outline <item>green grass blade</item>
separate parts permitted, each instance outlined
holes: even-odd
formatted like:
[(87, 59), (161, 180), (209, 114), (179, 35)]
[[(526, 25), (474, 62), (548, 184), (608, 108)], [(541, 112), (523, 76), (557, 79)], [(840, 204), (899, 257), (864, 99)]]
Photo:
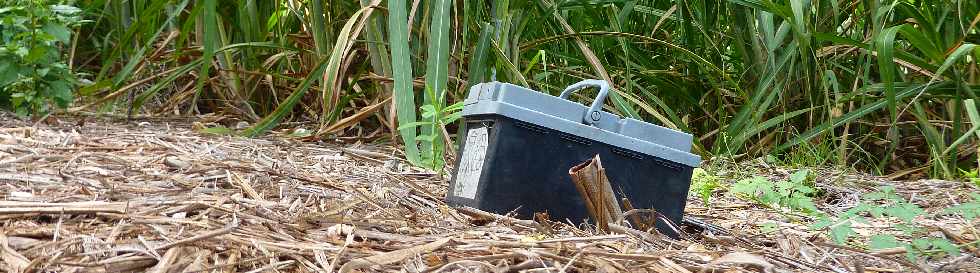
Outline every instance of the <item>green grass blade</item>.
[(134, 99), (132, 103), (132, 109), (135, 111), (141, 108), (145, 101), (156, 94), (164, 88), (170, 87), (171, 82), (172, 83), (181, 76), (184, 76), (192, 70), (199, 67), (205, 61), (202, 59), (198, 59), (184, 65), (166, 77), (162, 79), (143, 92)]
[[(431, 10), (426, 64), (425, 87), (433, 92), (426, 92), (424, 100), (426, 104), (431, 105), (435, 104), (444, 105), (443, 96), (434, 95), (443, 93), (447, 87), (450, 47), (449, 49), (449, 28), (451, 24), (450, 9), (452, 4), (452, 0), (436, 0), (431, 2)], [(431, 153), (426, 157), (434, 161), (429, 166), (441, 167), (442, 153), (444, 144), (442, 130), (435, 121), (433, 116), (433, 125), (422, 125), (422, 135), (435, 136), (433, 142), (422, 142), (423, 153)]]
[(902, 26), (893, 26), (881, 32), (876, 42), (878, 54), (878, 63), (881, 80), (885, 87), (885, 94), (887, 101), (887, 106), (890, 117), (891, 126), (894, 126), (897, 121), (897, 101), (894, 87), (895, 69), (895, 65), (893, 57), (894, 47), (894, 41), (896, 34)]
[[(887, 105), (887, 100), (879, 100), (872, 102), (847, 113), (837, 118), (821, 124), (814, 127), (786, 142), (778, 146), (773, 151), (780, 152), (788, 148), (795, 146), (816, 136), (820, 135), (848, 122), (853, 121), (882, 109)], [(896, 94), (896, 100), (917, 94), (928, 87), (924, 84), (917, 84), (908, 86)], [(883, 88), (879, 85), (874, 85), (867, 87), (876, 89)]]
[(286, 100), (279, 104), (273, 112), (252, 126), (243, 131), (241, 135), (248, 137), (254, 137), (260, 135), (273, 128), (289, 114), (291, 113), (294, 107), (303, 97), (315, 81), (322, 78), (316, 75), (322, 75), (328, 66), (329, 59), (322, 59), (313, 71), (301, 82), (299, 86)]
[(310, 10), (309, 8), (310, 18), (308, 19), (311, 35), (313, 36), (314, 44), (318, 56), (322, 57), (329, 53), (330, 47), (325, 24), (327, 20), (325, 16), (326, 11), (324, 10), (323, 1), (325, 0), (309, 0)]
[(469, 77), (467, 81), (466, 92), (468, 92), (469, 88), (476, 84), (489, 81), (488, 72), (491, 63), (488, 59), (492, 36), (494, 29), (489, 23), (484, 22), (480, 24), (481, 28), (480, 35), (474, 50), (469, 61)]
[(491, 39), (492, 48), (496, 56), (496, 60), (498, 60), (516, 80), (523, 86), (528, 87), (530, 86), (528, 82), (516, 65), (510, 61), (506, 54), (500, 46), (496, 40)]
[(980, 113), (978, 113), (977, 106), (973, 99), (965, 99), (964, 102), (964, 106), (971, 123), (972, 127), (960, 136), (943, 151), (942, 154), (944, 156), (948, 155), (951, 151), (960, 145), (964, 143), (973, 136), (980, 138)]
[[(374, 72), (382, 76), (389, 77), (391, 76), (391, 66), (390, 59), (388, 55), (388, 51), (383, 40), (382, 23), (380, 16), (374, 15), (368, 19), (367, 28), (365, 32), (367, 40), (367, 45), (371, 62), (372, 68)], [(362, 7), (370, 6), (372, 1), (368, 0), (361, 0), (360, 2)]]
[[(432, 2), (432, 6), (431, 23), (429, 27), (428, 47), (427, 51), (426, 70), (426, 87), (433, 89), (436, 93), (441, 92), (446, 88), (448, 78), (449, 58), (450, 51), (449, 44), (450, 40), (449, 35), (449, 29), (451, 22), (450, 11), (452, 0), (437, 0)], [(433, 99), (437, 98), (427, 98), (427, 101)]]
[(917, 101), (912, 103), (913, 107), (912, 113), (918, 123), (923, 136), (926, 140), (934, 168), (938, 170), (943, 178), (953, 178), (953, 172), (948, 168), (947, 161), (942, 154), (944, 143), (944, 139), (937, 129), (930, 122), (927, 114), (923, 108), (920, 102)]
[[(359, 9), (349, 18), (340, 31), (330, 53), (327, 67), (323, 75), (322, 92), (321, 96), (322, 104), (322, 108), (320, 130), (321, 134), (333, 122), (335, 110), (339, 108), (339, 91), (341, 77), (340, 72), (341, 63), (347, 56), (353, 45), (358, 34), (366, 19), (374, 9), (374, 5), (370, 5)], [(374, 0), (375, 4), (381, 0)], [(359, 26), (355, 31), (355, 25)]]
[[(399, 124), (410, 124), (416, 122), (416, 109), (414, 96), (411, 57), (408, 34), (410, 27), (406, 25), (408, 8), (405, 0), (388, 0), (388, 20), (389, 42), (391, 50), (393, 80), (393, 92), (396, 108), (397, 119)], [(421, 158), (417, 143), (417, 130), (413, 128), (407, 128), (399, 131), (404, 144), (406, 157), (409, 162), (415, 165), (421, 164)]]
[(790, 112), (777, 116), (751, 127), (747, 130), (737, 136), (735, 141), (732, 143), (744, 143), (748, 138), (782, 123), (787, 121), (800, 115), (807, 112), (811, 111), (817, 107), (811, 107)]
[(930, 84), (934, 82), (944, 73), (958, 61), (963, 58), (967, 56), (972, 52), (977, 49), (978, 49), (976, 44), (968, 43), (964, 43), (958, 47), (955, 51), (948, 56), (940, 67), (935, 71), (935, 76), (931, 78), (929, 82)]
[(217, 0), (204, 0), (203, 5), (203, 14), (198, 14), (202, 16), (203, 30), (203, 41), (198, 41), (203, 43), (203, 53), (201, 66), (195, 89), (197, 90), (191, 102), (192, 107), (196, 107), (196, 103), (198, 99), (203, 92), (205, 83), (209, 81), (210, 77), (209, 73), (212, 65), (212, 59), (214, 55), (216, 47), (219, 42), (217, 26), (218, 22), (216, 19), (216, 10)]
[[(161, 24), (157, 31), (151, 35), (149, 37), (142, 47), (141, 47), (131, 56), (130, 56), (121, 70), (112, 74), (113, 84), (113, 88), (120, 88), (132, 75), (137, 66), (145, 61), (144, 58), (147, 51), (152, 49), (160, 35), (168, 28), (166, 24)], [(135, 43), (135, 41), (131, 41), (136, 34), (138, 28), (132, 28), (127, 30), (122, 39), (118, 43), (112, 54), (107, 60), (113, 60), (122, 55), (123, 50), (131, 43)], [(109, 70), (112, 66), (113, 62), (108, 62), (102, 68), (98, 78), (102, 78), (108, 74)], [(189, 0), (184, 0), (177, 5), (175, 9), (182, 10), (189, 4)], [(156, 3), (147, 9), (151, 11), (164, 8), (162, 3)], [(164, 22), (171, 22), (178, 18), (179, 13), (173, 13)]]

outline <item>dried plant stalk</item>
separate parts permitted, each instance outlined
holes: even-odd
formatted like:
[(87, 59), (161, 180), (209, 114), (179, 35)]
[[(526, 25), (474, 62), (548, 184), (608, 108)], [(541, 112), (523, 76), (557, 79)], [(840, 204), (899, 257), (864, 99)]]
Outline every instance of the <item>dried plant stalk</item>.
[(601, 162), (599, 155), (597, 155), (593, 158), (569, 169), (569, 175), (586, 204), (587, 210), (599, 229), (605, 232), (609, 232), (609, 224), (616, 223), (621, 220), (623, 213), (613, 191)]

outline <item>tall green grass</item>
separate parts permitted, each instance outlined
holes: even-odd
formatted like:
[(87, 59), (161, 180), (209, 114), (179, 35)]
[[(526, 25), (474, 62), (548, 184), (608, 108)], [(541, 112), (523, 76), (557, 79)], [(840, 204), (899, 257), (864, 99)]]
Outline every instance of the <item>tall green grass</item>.
[[(834, 164), (889, 174), (955, 177), (960, 169), (976, 168), (977, 126), (967, 117), (980, 84), (978, 77), (980, 2), (947, 0), (917, 1), (730, 0), (596, 1), (365, 1), (236, 1), (232, 2), (153, 0), (114, 1), (94, 0), (79, 3), (94, 21), (81, 29), (76, 64), (93, 75), (95, 84), (84, 89), (90, 101), (104, 102), (102, 110), (132, 108), (136, 114), (217, 112), (256, 123), (246, 132), (252, 136), (271, 130), (286, 120), (311, 122), (320, 138), (341, 134), (380, 138), (386, 134), (399, 134), (408, 159), (417, 164), (426, 153), (441, 153), (443, 141), (419, 142), (418, 135), (445, 136), (443, 127), (395, 128), (418, 121), (417, 106), (441, 103), (422, 90), (447, 91), (450, 101), (460, 101), (472, 84), (492, 80), (516, 83), (550, 94), (584, 78), (607, 79), (616, 89), (606, 110), (694, 133), (696, 152), (703, 155), (748, 159), (771, 154), (792, 162), (806, 148), (806, 164)], [(132, 87), (126, 87), (149, 76), (157, 79)]]

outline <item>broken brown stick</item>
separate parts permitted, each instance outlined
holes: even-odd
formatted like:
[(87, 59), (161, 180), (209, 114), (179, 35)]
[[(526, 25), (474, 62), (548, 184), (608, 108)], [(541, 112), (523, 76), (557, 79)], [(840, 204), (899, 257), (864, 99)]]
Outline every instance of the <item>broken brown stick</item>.
[(587, 209), (594, 220), (599, 229), (605, 232), (609, 232), (609, 224), (615, 224), (622, 220), (623, 213), (618, 201), (616, 199), (615, 194), (602, 166), (599, 154), (593, 158), (569, 169), (569, 175), (586, 204)]

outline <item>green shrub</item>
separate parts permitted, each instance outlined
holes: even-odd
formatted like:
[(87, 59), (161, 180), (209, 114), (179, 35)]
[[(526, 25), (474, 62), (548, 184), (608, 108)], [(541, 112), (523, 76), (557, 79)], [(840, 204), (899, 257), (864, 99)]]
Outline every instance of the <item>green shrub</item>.
[(12, 108), (20, 116), (45, 113), (54, 105), (63, 108), (73, 101), (73, 88), (76, 82), (74, 75), (66, 62), (65, 48), (69, 45), (72, 34), (71, 28), (81, 23), (80, 10), (64, 1), (26, 0), (0, 0), (0, 107)]

